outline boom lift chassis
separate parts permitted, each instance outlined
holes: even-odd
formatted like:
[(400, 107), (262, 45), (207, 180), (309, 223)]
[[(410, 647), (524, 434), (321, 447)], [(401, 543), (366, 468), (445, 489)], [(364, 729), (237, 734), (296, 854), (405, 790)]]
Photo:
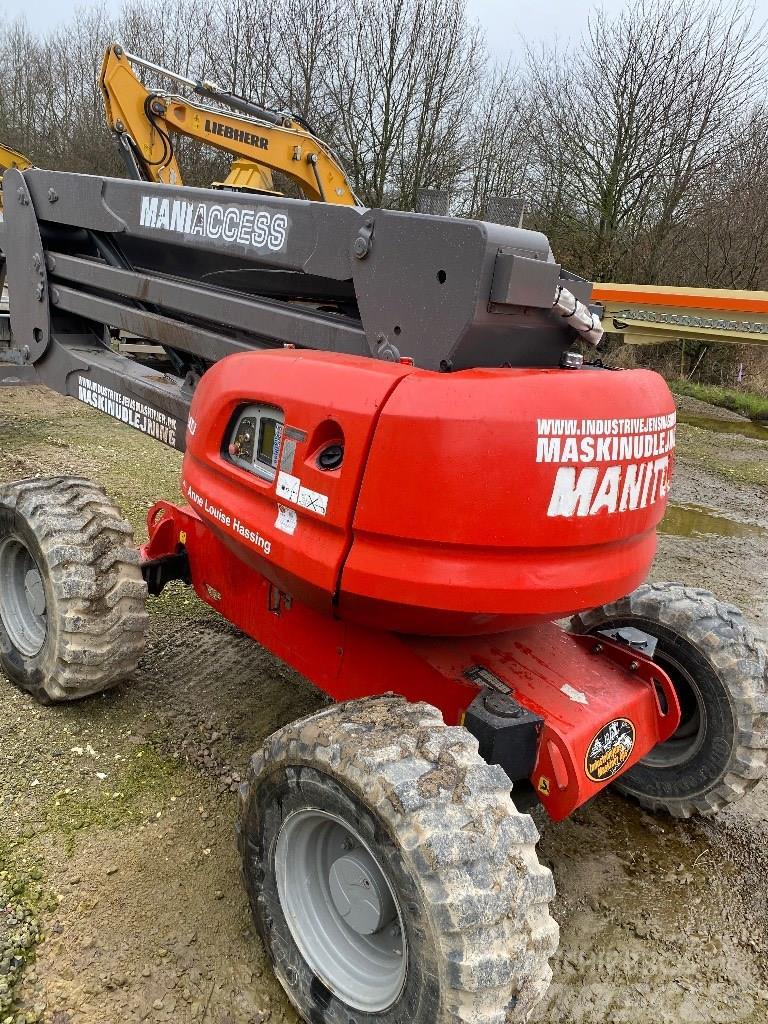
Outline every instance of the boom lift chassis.
[[(613, 783), (651, 809), (685, 816), (716, 811), (754, 786), (766, 769), (765, 653), (736, 610), (682, 585), (644, 585), (668, 486), (674, 442), (674, 404), (655, 374), (582, 367), (572, 348), (575, 321), (590, 335), (589, 284), (562, 271), (539, 234), (491, 224), (32, 170), (6, 174), (3, 236), (11, 300), (11, 358), (43, 382), (185, 453), (182, 486), (186, 504), (159, 501), (148, 513), (148, 539), (137, 553), (119, 513), (99, 489), (78, 478), (23, 481), (0, 488), (0, 660), (9, 677), (44, 702), (80, 698), (129, 677), (142, 651), (146, 597), (177, 579), (341, 703), (275, 734), (253, 758), (242, 794), (239, 840), (254, 917), (287, 995), (307, 1021), (438, 1022), (524, 1020), (547, 989), (558, 929), (549, 914), (552, 878), (535, 857), (536, 828), (522, 808), (537, 802), (557, 821)], [(175, 371), (162, 375), (111, 350), (109, 328), (119, 328), (164, 345)], [(551, 621), (574, 613), (571, 632)]]

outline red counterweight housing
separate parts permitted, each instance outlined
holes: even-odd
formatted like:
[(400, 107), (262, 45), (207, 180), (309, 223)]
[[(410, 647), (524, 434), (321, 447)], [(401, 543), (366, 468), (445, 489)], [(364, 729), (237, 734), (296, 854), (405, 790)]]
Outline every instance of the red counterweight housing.
[(613, 600), (631, 591), (646, 575), (655, 551), (655, 528), (664, 512), (674, 453), (675, 404), (662, 378), (645, 370), (476, 369), (444, 374), (370, 359), (306, 351), (284, 350), (230, 356), (213, 366), (199, 383), (191, 409), (183, 476), (184, 495), (200, 518), (232, 552), (281, 590), (312, 607), (357, 624), (395, 632), (430, 635), (485, 635), (549, 620)]

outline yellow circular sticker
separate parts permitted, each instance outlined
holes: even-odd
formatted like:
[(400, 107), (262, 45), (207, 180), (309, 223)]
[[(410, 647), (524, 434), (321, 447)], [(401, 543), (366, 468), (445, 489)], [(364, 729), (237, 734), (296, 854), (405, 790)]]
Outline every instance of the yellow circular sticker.
[(589, 779), (596, 783), (604, 783), (619, 773), (630, 756), (635, 744), (635, 726), (628, 718), (619, 718), (610, 722), (601, 729), (594, 738), (588, 748), (585, 760), (585, 770)]

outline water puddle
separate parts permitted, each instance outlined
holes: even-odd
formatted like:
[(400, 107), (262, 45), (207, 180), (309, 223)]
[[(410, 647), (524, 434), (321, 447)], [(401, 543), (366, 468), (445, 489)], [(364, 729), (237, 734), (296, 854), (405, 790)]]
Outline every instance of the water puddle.
[(768, 537), (768, 530), (756, 525), (738, 522), (717, 514), (708, 509), (693, 505), (682, 505), (670, 504), (658, 529), (661, 534), (684, 537), (710, 536), (745, 537)]
[(735, 434), (751, 438), (768, 441), (768, 423), (759, 422), (748, 420), (732, 420), (708, 417), (683, 413), (678, 413), (678, 422), (699, 428), (723, 434)]

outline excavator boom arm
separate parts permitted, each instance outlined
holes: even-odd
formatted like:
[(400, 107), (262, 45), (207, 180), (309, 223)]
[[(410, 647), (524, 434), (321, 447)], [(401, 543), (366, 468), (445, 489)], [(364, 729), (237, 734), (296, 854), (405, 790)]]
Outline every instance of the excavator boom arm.
[[(3, 209), (3, 195), (2, 178), (5, 171), (11, 169), (15, 168), (23, 171), (31, 167), (31, 162), (26, 157), (14, 150), (0, 143), (0, 213)], [(0, 287), (1, 292), (4, 278), (4, 261), (0, 255)]]
[[(173, 151), (172, 135), (179, 134), (213, 146), (230, 154), (235, 158), (225, 186), (272, 191), (271, 171), (280, 171), (295, 182), (306, 198), (343, 205), (359, 205), (344, 171), (329, 149), (307, 130), (293, 123), (280, 125), (193, 101), (183, 96), (149, 91), (137, 77), (129, 57), (120, 46), (111, 45), (105, 54), (100, 81), (110, 126), (118, 133), (124, 146), (130, 147), (129, 159), (133, 159), (143, 179), (170, 184), (183, 184), (182, 173)], [(218, 94), (209, 83), (200, 83), (201, 90), (215, 100), (227, 104), (227, 93)]]
[(10, 168), (16, 168), (24, 170), (32, 166), (31, 162), (26, 157), (14, 150), (0, 143), (0, 173)]

